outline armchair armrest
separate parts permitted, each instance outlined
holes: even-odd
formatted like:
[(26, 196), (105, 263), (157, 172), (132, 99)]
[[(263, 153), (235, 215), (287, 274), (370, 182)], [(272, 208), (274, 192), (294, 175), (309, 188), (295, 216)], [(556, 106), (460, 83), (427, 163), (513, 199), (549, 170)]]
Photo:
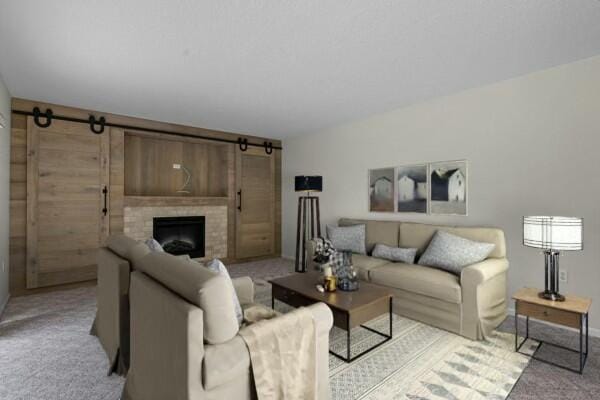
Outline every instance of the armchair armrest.
[(481, 262), (470, 265), (464, 268), (461, 273), (461, 286), (468, 285), (472, 285), (476, 286), (489, 280), (502, 273), (507, 272), (509, 265), (507, 258), (490, 258)]
[(248, 304), (254, 302), (254, 284), (251, 278), (246, 276), (246, 277), (233, 278), (232, 282), (240, 304)]

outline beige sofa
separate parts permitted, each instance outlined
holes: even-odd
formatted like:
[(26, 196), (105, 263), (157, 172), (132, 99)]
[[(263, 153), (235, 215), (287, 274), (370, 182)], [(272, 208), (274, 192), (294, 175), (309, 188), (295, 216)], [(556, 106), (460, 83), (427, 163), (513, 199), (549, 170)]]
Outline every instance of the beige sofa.
[(340, 226), (366, 224), (366, 248), (369, 255), (377, 242), (392, 246), (418, 249), (417, 258), (422, 254), (436, 231), (441, 230), (472, 240), (496, 244), (488, 259), (464, 268), (459, 276), (431, 267), (396, 263), (366, 255), (353, 254), (352, 259), (361, 279), (376, 284), (392, 288), (394, 295), (393, 307), (396, 313), (461, 335), (474, 340), (483, 339), (506, 318), (507, 300), (507, 273), (509, 264), (507, 259), (504, 234), (502, 230), (491, 228), (467, 227), (458, 227), (391, 221), (360, 220), (343, 218), (338, 221)]
[[(253, 385), (249, 353), (244, 341), (238, 333), (239, 329), (234, 315), (232, 298), (223, 282), (224, 278), (192, 261), (162, 253), (150, 253), (146, 246), (121, 235), (109, 237), (106, 248), (100, 249), (99, 257), (98, 309), (94, 328), (112, 365), (129, 365), (123, 396), (123, 400), (206, 399), (254, 399), (256, 395)], [(322, 303), (307, 307), (313, 316), (317, 340), (316, 351), (316, 366), (318, 399), (329, 399), (328, 358), (329, 334), (333, 321), (330, 309)], [(242, 309), (254, 302), (254, 285), (249, 277), (232, 279)]]

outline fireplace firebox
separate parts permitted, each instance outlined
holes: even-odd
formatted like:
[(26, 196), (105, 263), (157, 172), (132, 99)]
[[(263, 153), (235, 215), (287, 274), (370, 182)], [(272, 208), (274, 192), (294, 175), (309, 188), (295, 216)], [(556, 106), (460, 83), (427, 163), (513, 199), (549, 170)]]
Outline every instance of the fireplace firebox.
[(193, 258), (205, 257), (205, 216), (186, 216), (184, 217), (157, 217), (153, 218), (153, 238), (158, 241), (166, 252), (171, 254), (178, 255), (186, 254)]

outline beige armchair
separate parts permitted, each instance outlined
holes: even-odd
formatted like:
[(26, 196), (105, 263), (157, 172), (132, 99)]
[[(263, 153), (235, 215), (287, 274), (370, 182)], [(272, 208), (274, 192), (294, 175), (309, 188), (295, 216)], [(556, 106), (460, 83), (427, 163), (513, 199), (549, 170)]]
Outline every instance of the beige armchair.
[(149, 248), (143, 243), (138, 242), (133, 239), (121, 234), (109, 236), (106, 247), (100, 249), (97, 258), (98, 269), (97, 274), (97, 313), (90, 333), (97, 336), (108, 358), (109, 365), (108, 374), (116, 373), (120, 375), (126, 375), (129, 363), (129, 296), (130, 274), (135, 267), (137, 261), (150, 252)]
[[(255, 398), (249, 353), (244, 341), (238, 333), (239, 329), (233, 310), (233, 300), (223, 284), (222, 277), (192, 262), (176, 258), (166, 254), (152, 253), (140, 260), (137, 270), (131, 274), (130, 300), (131, 322), (131, 362), (122, 400), (192, 400), (199, 399), (214, 400), (229, 399), (242, 400)], [(320, 399), (329, 399), (328, 356), (329, 334), (333, 321), (331, 312), (327, 306), (321, 303), (308, 307), (314, 318), (317, 342), (316, 353), (317, 386)], [(234, 280), (236, 292), (243, 308), (253, 302), (253, 283), (248, 277)]]

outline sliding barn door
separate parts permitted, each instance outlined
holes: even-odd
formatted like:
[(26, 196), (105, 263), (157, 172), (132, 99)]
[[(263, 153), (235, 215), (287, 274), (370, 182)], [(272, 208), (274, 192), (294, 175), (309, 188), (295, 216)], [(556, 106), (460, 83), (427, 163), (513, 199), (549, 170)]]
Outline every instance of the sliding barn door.
[(238, 187), (236, 230), (236, 258), (247, 258), (274, 254), (275, 224), (275, 154), (267, 155), (263, 148), (249, 148), (243, 152), (238, 149), (236, 160)]
[(109, 183), (109, 129), (99, 135), (92, 133), (88, 126), (84, 124), (53, 120), (49, 128), (39, 128), (29, 116), (27, 129), (27, 288), (33, 288), (96, 279), (96, 252), (108, 235), (108, 194), (102, 193)]

